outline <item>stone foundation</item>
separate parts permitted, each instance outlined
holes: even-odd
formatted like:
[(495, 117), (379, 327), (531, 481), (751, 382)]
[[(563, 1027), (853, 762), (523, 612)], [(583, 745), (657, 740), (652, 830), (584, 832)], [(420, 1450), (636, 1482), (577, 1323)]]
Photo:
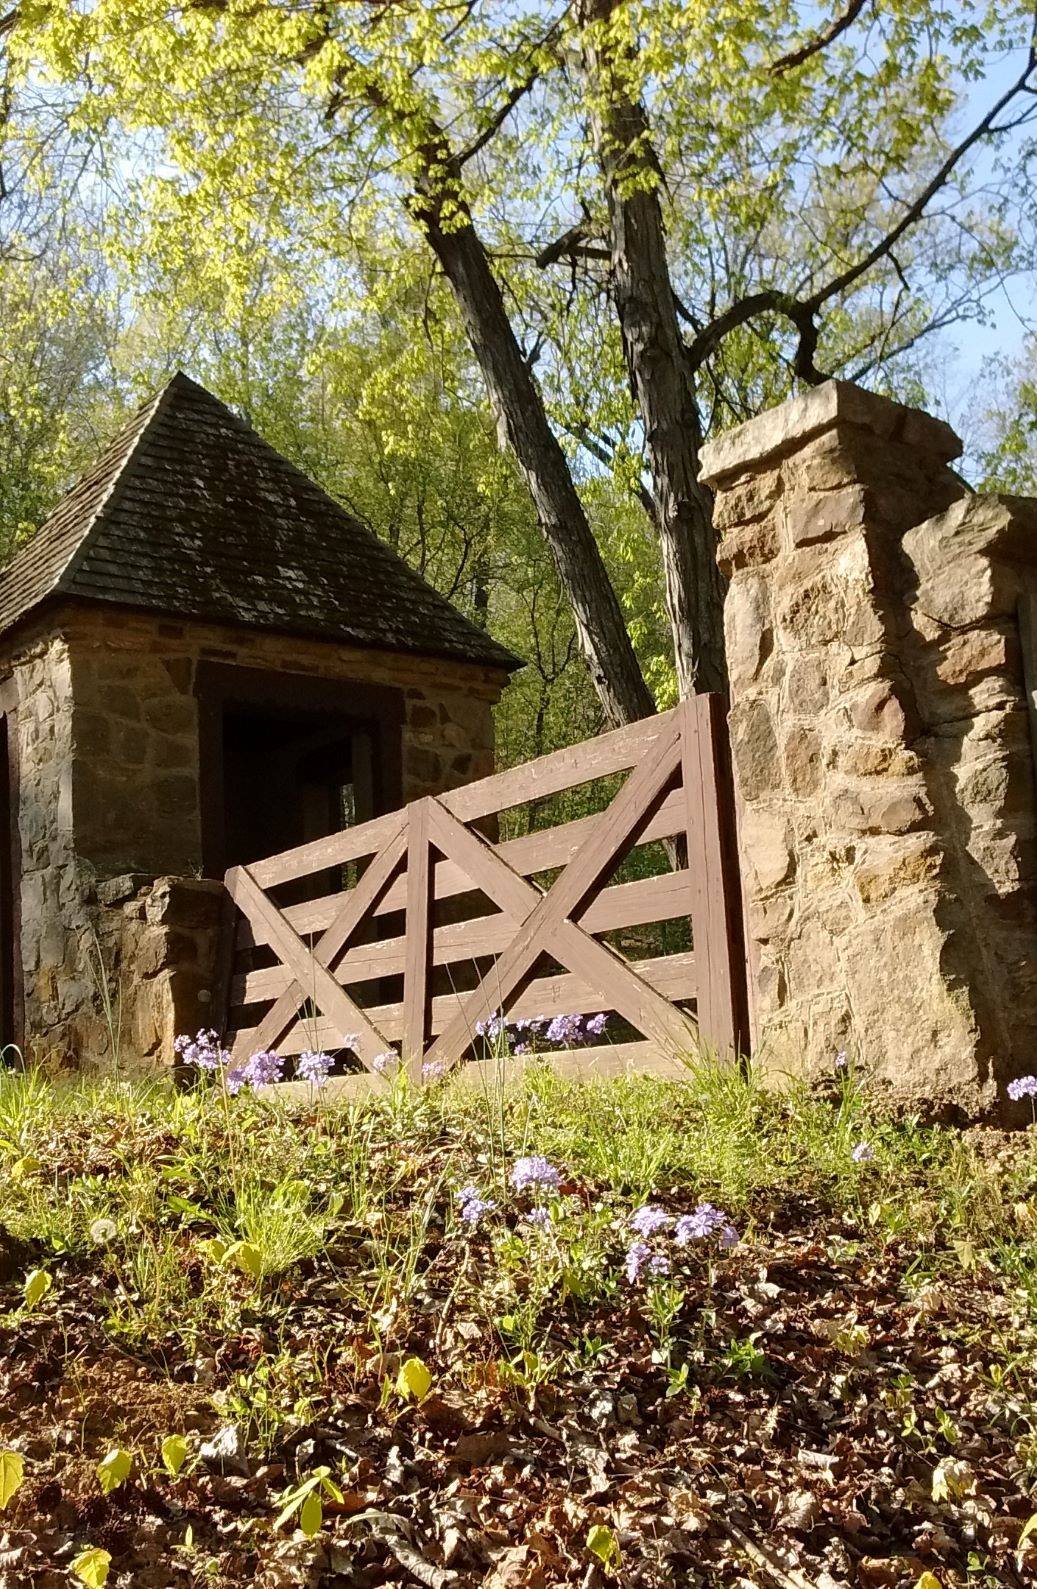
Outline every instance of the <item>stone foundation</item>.
[(948, 466), (961, 447), (947, 425), (843, 383), (829, 384), (729, 433), (703, 451), (703, 476), (716, 489), (721, 563), (731, 582), (725, 616), (731, 684), (731, 729), (743, 865), (755, 1049), (765, 1069), (811, 1075), (831, 1069), (838, 1049), (849, 1049), (872, 1075), (907, 1095), (948, 1099), (974, 1115), (996, 1106), (1008, 1077), (1037, 1067), (1037, 910), (1035, 906), (1034, 827), (1037, 803), (1020, 607), (1037, 598), (1037, 503), (971, 496)]
[(21, 878), (18, 901), (26, 1047), (57, 1063), (75, 1066), (111, 1063), (113, 1043), (104, 1004), (121, 1009), (121, 1062), (128, 1068), (170, 1063), (172, 1035), (207, 1023), (214, 997), (220, 885), (203, 878), (197, 672), (203, 661), (339, 682), (348, 708), (350, 685), (380, 685), (399, 693), (403, 797), (408, 800), (484, 776), (493, 771), (493, 709), (506, 679), (502, 671), (474, 665), (105, 610), (70, 606), (19, 637), (5, 664), (18, 689), (17, 762)]

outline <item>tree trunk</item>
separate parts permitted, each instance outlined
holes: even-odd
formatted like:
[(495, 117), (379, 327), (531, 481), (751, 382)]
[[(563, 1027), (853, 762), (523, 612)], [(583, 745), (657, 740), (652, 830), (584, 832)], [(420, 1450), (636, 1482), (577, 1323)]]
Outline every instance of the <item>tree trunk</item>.
[[(612, 286), (633, 395), (644, 427), (664, 570), (667, 611), (673, 636), (680, 693), (725, 691), (727, 686), (723, 631), (723, 582), (717, 565), (711, 494), (698, 482), (701, 430), (669, 273), (657, 170), (652, 154), (644, 107), (630, 93), (593, 30), (584, 33), (584, 65), (588, 83), (593, 137), (606, 188), (609, 215)], [(585, 24), (608, 21), (614, 0), (583, 0), (581, 21)]]
[(436, 175), (410, 205), (454, 292), (470, 342), (484, 378), (501, 437), (511, 449), (529, 489), (563, 587), (572, 606), (581, 649), (609, 724), (617, 726), (654, 714), (656, 708), (634, 652), (617, 597), (574, 484), (566, 457), (549, 423), (539, 391), (516, 338), (486, 252), (459, 195), (459, 184), (441, 144), (432, 146), (423, 164)]

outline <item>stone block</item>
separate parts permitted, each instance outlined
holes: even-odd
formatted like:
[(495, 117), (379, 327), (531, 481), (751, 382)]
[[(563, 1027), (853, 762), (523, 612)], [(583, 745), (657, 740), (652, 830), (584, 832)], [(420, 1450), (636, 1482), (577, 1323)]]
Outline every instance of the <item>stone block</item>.
[(780, 538), (777, 526), (771, 519), (730, 529), (723, 536), (718, 545), (717, 558), (722, 573), (729, 578), (739, 569), (755, 567), (770, 562), (777, 557), (780, 550)]
[(864, 487), (854, 484), (819, 496), (812, 494), (788, 498), (784, 504), (784, 520), (790, 544), (795, 547), (831, 540), (862, 524), (864, 519), (866, 496)]
[(725, 607), (725, 634), (729, 675), (736, 686), (744, 686), (756, 680), (773, 647), (773, 632), (770, 621), (770, 606), (766, 581), (759, 577), (747, 576), (731, 591)]
[(780, 788), (781, 768), (773, 719), (766, 699), (758, 695), (732, 704), (729, 720), (733, 761), (738, 788), (744, 800), (753, 801), (763, 794)]
[(782, 742), (782, 763), (788, 789), (799, 798), (808, 798), (816, 794), (822, 785), (824, 768), (821, 741), (818, 731), (812, 728), (800, 726), (789, 730)]
[(906, 890), (913, 890), (923, 886), (931, 890), (938, 883), (943, 860), (940, 846), (931, 834), (921, 833), (906, 837), (871, 838), (861, 849), (853, 878), (859, 898), (866, 906), (879, 904)]
[(792, 834), (786, 817), (779, 812), (774, 812), (760, 806), (754, 806), (745, 811), (740, 827), (740, 844), (743, 861), (747, 866), (751, 885), (757, 892), (766, 893), (772, 891), (791, 877), (795, 868)]

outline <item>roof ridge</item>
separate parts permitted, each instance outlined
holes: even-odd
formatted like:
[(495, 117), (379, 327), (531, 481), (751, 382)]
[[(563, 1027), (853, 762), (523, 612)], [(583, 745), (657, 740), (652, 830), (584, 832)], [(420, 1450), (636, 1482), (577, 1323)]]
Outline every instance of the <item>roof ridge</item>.
[(113, 505), (131, 473), (145, 435), (167, 405), (177, 378), (182, 373), (178, 370), (171, 379), (140, 408), (134, 418), (125, 428), (129, 430), (135, 423), (136, 432), (120, 465), (114, 470), (106, 487), (88, 518), (75, 545), (57, 577), (52, 588), (55, 593), (65, 591), (65, 582), (73, 577), (77, 567), (88, 553), (91, 537), (103, 517)]

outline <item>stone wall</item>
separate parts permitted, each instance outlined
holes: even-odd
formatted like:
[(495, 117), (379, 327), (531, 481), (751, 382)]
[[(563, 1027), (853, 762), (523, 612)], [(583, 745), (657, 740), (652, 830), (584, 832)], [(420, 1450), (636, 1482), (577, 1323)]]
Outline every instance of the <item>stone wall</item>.
[(716, 491), (721, 563), (730, 580), (725, 617), (731, 682), (731, 736), (737, 788), (756, 1052), (772, 1071), (814, 1074), (831, 1068), (838, 1049), (849, 1049), (871, 1074), (906, 1094), (949, 1099), (974, 1114), (995, 1106), (1005, 1078), (1032, 1066), (1037, 1019), (1034, 823), (1037, 801), (1018, 610), (1020, 596), (1035, 590), (1035, 505), (973, 497), (949, 467), (961, 445), (947, 426), (921, 413), (834, 381), (726, 434), (704, 451), (703, 475)]
[(440, 791), (493, 771), (493, 707), (506, 680), (502, 672), (481, 666), (154, 618), (105, 608), (68, 607), (20, 638), (6, 660), (18, 686), (19, 826), (21, 837), (20, 944), (27, 1044), (54, 1061), (76, 1065), (110, 1061), (114, 1042), (105, 1005), (121, 1010), (121, 1060), (129, 1068), (168, 1062), (172, 1035), (203, 1023), (211, 1007), (222, 888), (202, 878), (197, 668), (205, 661), (399, 690), (402, 706), (402, 774), (405, 799)]

